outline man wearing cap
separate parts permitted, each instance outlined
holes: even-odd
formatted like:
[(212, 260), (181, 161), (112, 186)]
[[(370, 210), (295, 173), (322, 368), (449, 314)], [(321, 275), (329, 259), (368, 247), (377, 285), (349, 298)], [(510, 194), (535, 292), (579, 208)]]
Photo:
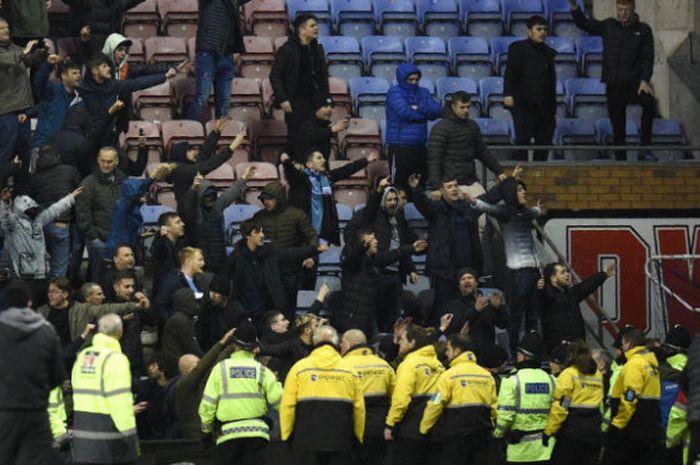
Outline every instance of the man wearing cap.
[(309, 149), (315, 149), (321, 152), (327, 161), (331, 154), (331, 139), (338, 133), (347, 129), (350, 117), (349, 115), (333, 124), (331, 120), (333, 109), (333, 102), (330, 96), (326, 94), (318, 94), (313, 96), (312, 101), (314, 113), (311, 117), (302, 123), (296, 145), (293, 152), (294, 161), (301, 163), (306, 163), (305, 155)]
[(525, 335), (517, 346), (515, 373), (503, 381), (498, 398), (498, 408), (497, 421), (494, 437), (498, 439), (504, 438), (507, 442), (507, 462), (514, 463), (547, 464), (555, 442), (551, 438), (545, 446), (542, 441), (544, 428), (546, 427), (554, 395), (555, 381), (553, 377), (540, 368), (544, 350), (544, 345), (541, 337), (534, 332)]
[(256, 360), (251, 352), (258, 344), (255, 326), (249, 321), (244, 321), (239, 326), (233, 336), (232, 341), (236, 352), (213, 368), (206, 384), (199, 410), (202, 433), (206, 436), (216, 435), (216, 463), (221, 465), (228, 464), (256, 465), (263, 462), (265, 448), (269, 440), (270, 429), (267, 418), (269, 407), (277, 408), (282, 394), (282, 387), (271, 371)]

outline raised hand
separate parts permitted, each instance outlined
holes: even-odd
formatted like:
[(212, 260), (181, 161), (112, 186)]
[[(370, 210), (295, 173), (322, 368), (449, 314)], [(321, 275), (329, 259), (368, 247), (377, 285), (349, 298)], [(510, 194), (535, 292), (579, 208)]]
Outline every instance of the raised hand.
[(416, 284), (418, 281), (418, 274), (415, 272), (411, 272), (409, 275), (409, 280), (411, 284)]
[(443, 315), (440, 319), (440, 331), (445, 332), (450, 325), (454, 317), (454, 314), (450, 313), (448, 313)]
[(612, 263), (606, 267), (605, 272), (608, 277), (611, 277), (615, 275), (617, 270), (617, 268), (615, 263)]
[(420, 174), (415, 173), (411, 175), (410, 175), (408, 179), (408, 183), (410, 188), (414, 189), (417, 188), (420, 183), (421, 178)]
[(282, 153), (280, 156), (280, 163), (285, 163), (291, 159), (287, 153)]
[(389, 176), (383, 178), (379, 181), (377, 190), (381, 193), (382, 192), (388, 187), (391, 185), (391, 180)]
[(292, 113), (293, 111), (291, 104), (289, 101), (285, 101), (280, 103), (280, 108), (286, 113)]
[(475, 299), (474, 307), (477, 312), (481, 312), (482, 311), (488, 306), (489, 302), (489, 298), (483, 295), (479, 295), (481, 296), (478, 296), (476, 300)]
[(415, 253), (419, 253), (424, 252), (427, 248), (428, 244), (427, 240), (421, 239), (422, 240), (418, 240), (413, 243), (413, 248)]
[(245, 170), (244, 174), (242, 176), (243, 179), (248, 180), (254, 177), (257, 169), (255, 165), (249, 165)]
[(489, 301), (490, 305), (494, 308), (500, 308), (502, 304), (502, 297), (500, 293), (499, 292), (495, 292), (490, 296)]
[(367, 162), (370, 163), (374, 162), (374, 161), (378, 160), (379, 157), (377, 153), (376, 152), (372, 152), (367, 158)]
[(118, 99), (109, 107), (108, 112), (111, 115), (113, 115), (119, 111), (121, 111), (125, 106), (124, 102)]
[(215, 131), (221, 133), (230, 122), (231, 118), (227, 116), (224, 117), (219, 119), (216, 124), (214, 130)]
[(50, 65), (54, 65), (60, 62), (61, 59), (59, 55), (57, 54), (51, 54), (47, 56), (47, 61)]
[(516, 179), (521, 179), (523, 174), (524, 170), (521, 164), (517, 164), (514, 168), (512, 172), (512, 177)]
[(204, 176), (199, 172), (197, 172), (197, 173), (193, 179), (192, 189), (196, 190), (200, 190), (199, 189), (204, 178)]
[(220, 339), (219, 343), (222, 345), (226, 345), (231, 338), (235, 333), (237, 328), (233, 328), (224, 334), (222, 338)]
[(76, 198), (82, 194), (84, 190), (84, 187), (81, 186), (79, 187), (73, 191), (72, 191), (70, 195), (74, 198)]
[(176, 76), (177, 72), (178, 71), (174, 68), (170, 68), (166, 71), (165, 75), (165, 79), (170, 79)]

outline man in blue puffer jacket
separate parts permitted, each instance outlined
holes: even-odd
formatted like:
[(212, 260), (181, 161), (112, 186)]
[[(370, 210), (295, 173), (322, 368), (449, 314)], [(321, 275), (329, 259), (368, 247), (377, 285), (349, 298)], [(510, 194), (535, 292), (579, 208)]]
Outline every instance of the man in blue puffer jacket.
[(426, 145), (428, 137), (427, 122), (439, 118), (441, 114), (441, 104), (434, 100), (428, 89), (419, 87), (418, 83), (421, 76), (420, 70), (413, 64), (405, 63), (398, 66), (396, 73), (397, 83), (388, 91), (386, 101), (386, 143), (388, 147), (388, 157), (394, 185), (408, 192), (408, 177), (415, 172), (425, 175), (427, 158)]

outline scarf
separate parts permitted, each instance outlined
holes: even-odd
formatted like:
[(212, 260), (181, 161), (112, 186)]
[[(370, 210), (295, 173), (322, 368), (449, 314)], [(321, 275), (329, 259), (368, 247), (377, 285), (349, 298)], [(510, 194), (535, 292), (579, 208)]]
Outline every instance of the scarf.
[(307, 168), (305, 168), (303, 172), (308, 178), (311, 184), (311, 224), (314, 230), (320, 235), (322, 225), (324, 212), (323, 197), (325, 195), (332, 195), (331, 185), (326, 175)]

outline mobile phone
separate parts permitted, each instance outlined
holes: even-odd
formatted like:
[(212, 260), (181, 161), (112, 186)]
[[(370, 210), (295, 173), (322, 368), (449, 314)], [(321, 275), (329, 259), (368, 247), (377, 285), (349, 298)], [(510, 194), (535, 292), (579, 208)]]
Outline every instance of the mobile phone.
[(145, 134), (145, 132), (143, 128), (139, 128), (139, 136), (144, 136)]

